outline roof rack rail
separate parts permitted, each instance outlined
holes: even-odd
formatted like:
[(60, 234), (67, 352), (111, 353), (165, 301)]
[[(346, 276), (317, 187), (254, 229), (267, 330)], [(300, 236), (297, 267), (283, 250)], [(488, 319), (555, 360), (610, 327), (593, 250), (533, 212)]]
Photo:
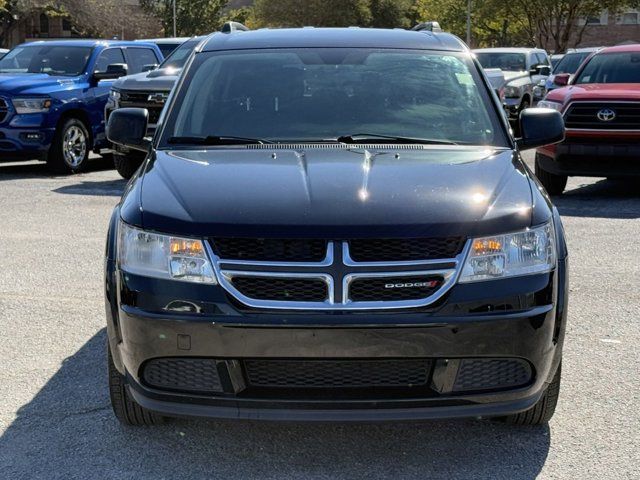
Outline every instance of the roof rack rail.
[(434, 21), (431, 21), (427, 22), (422, 22), (418, 24), (411, 28), (412, 31), (422, 31), (441, 32), (443, 31), (438, 22)]
[(232, 21), (228, 21), (227, 23), (226, 21), (221, 29), (222, 34), (223, 33), (231, 33), (237, 31), (249, 31), (250, 29), (241, 23), (239, 22)]

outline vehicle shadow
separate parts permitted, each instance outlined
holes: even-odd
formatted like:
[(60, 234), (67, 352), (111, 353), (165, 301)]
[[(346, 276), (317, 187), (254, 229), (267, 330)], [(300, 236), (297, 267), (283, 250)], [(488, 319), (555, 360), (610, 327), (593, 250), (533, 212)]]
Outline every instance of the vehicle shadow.
[(123, 179), (118, 180), (98, 181), (82, 181), (76, 184), (68, 185), (54, 189), (53, 192), (57, 193), (73, 195), (104, 196), (113, 196), (118, 197), (122, 196), (127, 181)]
[(545, 463), (550, 445), (549, 427), (526, 428), (485, 421), (437, 421), (425, 423), (383, 424), (295, 424), (192, 420), (176, 419), (161, 427), (147, 428), (126, 428), (117, 423), (111, 412), (107, 390), (105, 348), (106, 336), (104, 328), (64, 362), (57, 372), (30, 402), (20, 408), (15, 419), (0, 438), (0, 470), (5, 478), (51, 479), (56, 478), (144, 479), (233, 478), (248, 479), (321, 478), (325, 479), (382, 478), (502, 479), (521, 480), (536, 478)]
[(625, 219), (640, 218), (640, 178), (633, 179), (603, 179), (596, 182), (583, 184), (576, 188), (570, 188), (561, 196), (553, 197), (553, 202), (557, 207), (561, 215), (568, 216)]
[[(2, 161), (0, 155), (0, 181), (14, 180), (18, 179), (35, 178), (60, 178), (65, 177), (60, 175), (52, 173), (48, 170), (45, 162), (38, 161), (12, 162)], [(83, 173), (89, 173), (114, 169), (113, 160), (110, 156), (103, 157), (92, 155), (89, 160)]]

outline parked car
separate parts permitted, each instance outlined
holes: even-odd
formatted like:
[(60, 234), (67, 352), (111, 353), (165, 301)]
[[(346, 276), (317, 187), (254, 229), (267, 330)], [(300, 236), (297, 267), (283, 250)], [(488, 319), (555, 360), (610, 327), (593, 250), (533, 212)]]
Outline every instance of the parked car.
[(6, 49), (0, 48), (0, 59), (6, 55), (9, 51), (10, 50)]
[(550, 60), (550, 61), (552, 69), (553, 70), (557, 64), (561, 61), (565, 54), (553, 54), (549, 56)]
[(176, 49), (186, 41), (189, 40), (189, 37), (175, 37), (173, 38), (166, 38), (144, 39), (137, 40), (137, 41), (156, 44), (162, 53), (164, 58), (168, 57)]
[(116, 415), (126, 425), (156, 424), (166, 415), (293, 420), (399, 420), (450, 417), (500, 416), (516, 424), (540, 424), (550, 420), (558, 397), (567, 300), (566, 245), (559, 215), (518, 152), (563, 139), (561, 114), (550, 109), (531, 109), (521, 112), (522, 139), (514, 141), (501, 107), (464, 43), (450, 34), (399, 30), (306, 28), (215, 33), (197, 49), (172, 93), (153, 139), (146, 138), (148, 111), (122, 107), (110, 115), (107, 134), (112, 142), (148, 153), (114, 211), (108, 233), (105, 280), (111, 401)]
[(503, 94), (505, 107), (511, 120), (516, 122), (521, 111), (531, 106), (541, 98), (534, 95), (534, 87), (547, 77), (550, 73), (550, 63), (547, 53), (543, 49), (523, 48), (489, 48), (487, 49), (477, 49), (473, 51), (484, 69), (500, 69), (504, 74), (505, 82), (501, 89)]
[(555, 82), (556, 75), (565, 73), (574, 74), (586, 58), (603, 47), (591, 47), (589, 48), (580, 48), (567, 53), (557, 65), (553, 68), (552, 73), (547, 79), (544, 86), (544, 94), (545, 94), (555, 89), (566, 85), (556, 85)]
[(154, 44), (116, 41), (77, 40), (26, 43), (16, 47), (0, 60), (0, 155), (2, 159), (22, 160), (33, 159), (46, 160), (48, 167), (55, 172), (77, 172), (84, 168), (91, 150), (97, 151), (108, 146), (105, 135), (104, 108), (113, 80), (121, 76), (142, 71), (144, 65), (152, 61), (159, 63), (163, 56)]
[(565, 190), (568, 176), (617, 177), (640, 176), (640, 44), (604, 48), (592, 54), (582, 65), (572, 78), (568, 73), (556, 75), (556, 81), (569, 82), (569, 86), (553, 90), (540, 105), (563, 113), (567, 135), (565, 141), (557, 145), (544, 146), (537, 150), (535, 168), (536, 174), (549, 193), (559, 195)]
[[(165, 103), (174, 84), (177, 80), (185, 63), (195, 48), (206, 37), (194, 37), (184, 42), (165, 59), (158, 69), (120, 78), (113, 84), (105, 110), (105, 118), (108, 118), (112, 111), (121, 107), (139, 107), (146, 108), (149, 113), (148, 135), (152, 135)], [(116, 145), (113, 148), (115, 168), (123, 178), (129, 179), (139, 167), (144, 159), (145, 153), (135, 150), (130, 150)]]

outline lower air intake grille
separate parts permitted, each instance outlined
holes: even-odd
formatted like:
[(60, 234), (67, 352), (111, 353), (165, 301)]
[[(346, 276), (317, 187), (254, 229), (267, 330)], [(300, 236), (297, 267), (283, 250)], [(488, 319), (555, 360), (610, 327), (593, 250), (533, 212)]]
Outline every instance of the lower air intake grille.
[(161, 358), (148, 361), (143, 368), (142, 377), (144, 383), (151, 387), (167, 390), (208, 393), (209, 392), (223, 392), (215, 360), (211, 359), (185, 358)]
[(443, 282), (443, 278), (438, 276), (413, 276), (411, 277), (378, 277), (358, 278), (353, 280), (349, 287), (349, 299), (354, 302), (379, 301), (396, 301), (413, 300), (426, 298), (436, 292)]
[(253, 276), (238, 276), (231, 280), (232, 285), (242, 294), (252, 299), (260, 300), (289, 301), (322, 302), (328, 299), (328, 286), (323, 280), (315, 278), (285, 278)]
[(356, 262), (407, 261), (441, 259), (452, 259), (462, 251), (464, 244), (464, 239), (460, 237), (445, 237), (443, 238), (386, 239), (354, 239), (349, 241), (349, 250), (351, 258)]
[(244, 364), (249, 384), (254, 387), (317, 388), (347, 388), (424, 386), (429, 380), (431, 361), (426, 359), (418, 360), (245, 360)]
[(270, 261), (289, 262), (319, 262), (325, 259), (327, 251), (327, 241), (315, 239), (276, 239), (254, 238), (213, 238), (213, 248), (215, 252), (221, 259), (236, 260)]
[(454, 392), (487, 390), (491, 390), (513, 388), (524, 385), (530, 382), (532, 377), (532, 372), (530, 364), (524, 360), (518, 359), (464, 359), (461, 363), (453, 389)]

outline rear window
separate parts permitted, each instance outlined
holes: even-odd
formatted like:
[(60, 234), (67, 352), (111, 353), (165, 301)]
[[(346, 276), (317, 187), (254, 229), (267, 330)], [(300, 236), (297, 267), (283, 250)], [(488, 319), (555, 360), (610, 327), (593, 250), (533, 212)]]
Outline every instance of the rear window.
[(198, 55), (189, 72), (168, 120), (163, 138), (176, 137), (237, 136), (265, 139), (272, 141), (317, 141), (335, 139), (341, 136), (363, 133), (440, 140), (464, 144), (504, 144), (505, 140), (486, 91), (471, 60), (465, 55), (408, 50), (334, 49), (294, 49), (205, 53)]
[(582, 70), (575, 83), (577, 84), (598, 83), (640, 83), (640, 52), (622, 52), (620, 53), (607, 53), (595, 55)]
[(479, 52), (475, 55), (484, 69), (495, 68), (507, 71), (522, 71), (527, 70), (526, 65), (526, 54), (522, 53), (486, 52)]

